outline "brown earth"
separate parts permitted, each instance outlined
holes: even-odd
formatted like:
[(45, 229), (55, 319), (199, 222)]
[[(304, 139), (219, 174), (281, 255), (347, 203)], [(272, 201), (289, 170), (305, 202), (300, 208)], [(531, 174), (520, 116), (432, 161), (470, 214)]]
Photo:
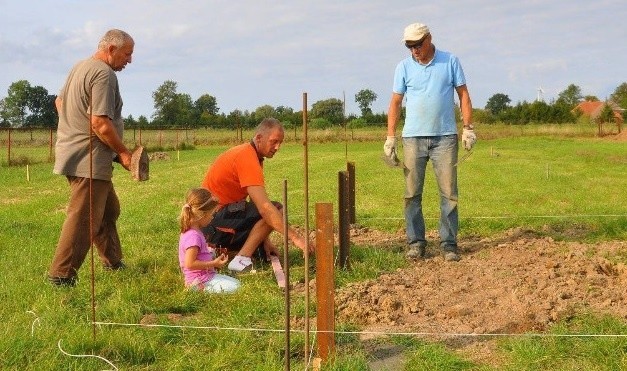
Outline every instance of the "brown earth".
[(627, 129), (625, 129), (620, 132), (620, 133), (615, 135), (613, 138), (614, 139), (620, 141), (627, 141)]
[[(627, 242), (620, 241), (589, 244), (574, 242), (559, 242), (530, 231), (515, 228), (496, 238), (470, 238), (459, 240), (463, 259), (458, 262), (445, 262), (434, 247), (429, 246), (427, 259), (416, 261), (408, 268), (384, 274), (375, 279), (346, 285), (336, 292), (336, 312), (339, 321), (358, 324), (364, 332), (375, 332), (362, 338), (366, 341), (383, 336), (376, 333), (404, 332), (416, 333), (423, 338), (441, 341), (470, 359), (483, 363), (499, 365), (494, 350), (496, 337), (487, 334), (514, 334), (543, 332), (555, 322), (583, 312), (608, 313), (627, 320), (627, 266), (616, 261), (624, 261)], [(385, 248), (402, 246), (403, 236), (401, 232), (391, 235), (365, 229), (359, 230), (351, 231), (351, 243), (381, 246), (380, 241), (385, 241)]]

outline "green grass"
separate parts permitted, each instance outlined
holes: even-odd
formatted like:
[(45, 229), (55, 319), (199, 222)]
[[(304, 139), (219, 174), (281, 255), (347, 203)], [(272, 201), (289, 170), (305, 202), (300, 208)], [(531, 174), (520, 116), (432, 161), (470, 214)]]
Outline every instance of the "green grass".
[[(93, 354), (105, 357), (121, 369), (177, 370), (192, 369), (240, 369), (275, 370), (283, 368), (284, 337), (280, 332), (224, 330), (212, 328), (283, 329), (283, 297), (268, 267), (259, 267), (257, 274), (244, 276), (241, 292), (223, 297), (184, 291), (176, 254), (178, 235), (177, 218), (186, 190), (199, 185), (210, 162), (230, 144), (204, 145), (197, 139), (195, 150), (169, 151), (171, 160), (151, 162), (151, 180), (143, 183), (133, 182), (128, 174), (116, 167), (114, 181), (122, 206), (119, 228), (129, 269), (121, 272), (106, 272), (95, 262), (96, 321), (135, 324), (149, 319), (152, 324), (184, 326), (179, 328), (103, 325), (96, 328), (95, 341), (92, 332), (90, 256), (79, 273), (79, 285), (72, 289), (52, 289), (45, 279), (63, 220), (69, 190), (64, 178), (52, 174), (52, 164), (46, 161), (29, 165), (29, 182), (24, 166), (0, 167), (1, 197), (0, 202), (0, 319), (0, 368), (33, 370), (50, 369), (102, 369), (109, 366), (97, 358), (78, 358), (65, 355), (56, 347), (58, 342), (70, 354)], [(480, 140), (470, 157), (459, 165), (461, 239), (470, 236), (490, 237), (517, 226), (558, 239), (594, 242), (627, 239), (627, 210), (624, 191), (627, 187), (627, 152), (625, 142), (598, 139), (593, 136), (554, 135), (538, 129), (524, 137), (499, 135), (496, 128), (485, 128), (487, 140)], [(386, 168), (380, 159), (382, 147), (381, 132), (363, 130), (348, 133), (354, 141), (343, 143), (343, 131), (316, 133), (317, 141), (308, 144), (308, 182), (309, 227), (315, 228), (314, 205), (318, 202), (331, 202), (337, 214), (337, 173), (346, 169), (346, 161), (355, 162), (357, 224), (391, 233), (402, 229), (403, 179), (401, 170)], [(513, 336), (499, 345), (508, 369), (587, 369), (610, 370), (625, 368), (626, 345), (621, 339), (528, 339)], [(277, 156), (265, 162), (268, 190), (273, 199), (281, 201), (283, 180), (287, 180), (288, 209), (291, 223), (303, 226), (305, 214), (304, 148), (297, 138), (287, 141)], [(382, 246), (351, 246), (352, 270), (336, 272), (336, 287), (408, 266), (398, 249), (382, 240)], [(462, 358), (442, 345), (410, 338), (397, 340), (405, 348), (405, 369), (490, 369)], [(324, 370), (368, 370), (369, 355), (356, 335), (337, 334), (337, 356)], [(625, 320), (597, 318), (583, 315), (557, 327), (552, 332), (578, 332), (625, 333)], [(430, 171), (425, 185), (424, 206), (429, 230), (436, 228), (438, 212), (434, 178)], [(304, 334), (294, 332), (290, 348), (292, 369), (305, 369)], [(302, 282), (304, 271), (302, 255), (294, 250), (290, 252), (291, 282)], [(305, 306), (303, 295), (293, 294), (290, 314), (302, 324)], [(358, 330), (349, 324), (336, 323), (338, 330)], [(310, 316), (315, 316), (315, 295), (313, 291)], [(608, 357), (607, 348), (622, 349)], [(46, 146), (37, 149), (47, 155)]]

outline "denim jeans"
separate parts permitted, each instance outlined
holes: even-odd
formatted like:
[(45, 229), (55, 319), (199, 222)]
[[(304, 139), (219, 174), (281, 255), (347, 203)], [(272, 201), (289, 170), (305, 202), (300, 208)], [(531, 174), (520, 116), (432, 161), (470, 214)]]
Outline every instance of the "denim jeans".
[(440, 202), (440, 213), (439, 224), (440, 246), (444, 251), (457, 251), (458, 213), (457, 205), (458, 201), (457, 172), (456, 164), (458, 152), (458, 140), (457, 135), (453, 135), (429, 137), (411, 137), (403, 138), (403, 146), (406, 188), (405, 193), (405, 212), (407, 240), (410, 245), (426, 246), (425, 229), (425, 222), (423, 214), (422, 199), (427, 162), (431, 160), (439, 190)]

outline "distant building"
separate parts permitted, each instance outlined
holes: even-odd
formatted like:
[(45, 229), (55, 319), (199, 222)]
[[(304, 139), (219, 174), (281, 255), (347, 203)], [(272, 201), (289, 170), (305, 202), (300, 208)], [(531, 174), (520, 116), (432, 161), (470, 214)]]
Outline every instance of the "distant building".
[(614, 120), (616, 124), (622, 124), (624, 121), (623, 115), (624, 109), (620, 108), (617, 104), (611, 101), (604, 102), (600, 101), (585, 101), (578, 104), (572, 111), (575, 114), (580, 114), (590, 118), (592, 122), (596, 122), (603, 110), (603, 108), (606, 104), (611, 107), (614, 115)]

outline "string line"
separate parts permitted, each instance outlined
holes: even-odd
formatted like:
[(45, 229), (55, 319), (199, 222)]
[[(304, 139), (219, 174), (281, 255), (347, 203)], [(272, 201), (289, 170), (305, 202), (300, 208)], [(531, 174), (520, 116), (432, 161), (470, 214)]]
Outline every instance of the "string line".
[[(457, 337), (556, 337), (627, 337), (627, 334), (554, 334), (532, 333), (467, 333), (427, 332), (378, 331), (342, 331), (336, 330), (332, 331), (324, 330), (311, 330), (311, 332), (318, 333), (329, 333), (345, 335), (393, 335), (416, 336), (434, 336)], [(106, 326), (139, 327), (166, 328), (185, 329), (212, 330), (220, 330), (252, 332), (285, 333), (285, 329), (278, 329), (251, 327), (233, 327), (181, 325), (147, 324), (122, 323), (110, 322), (94, 322), (95, 325)], [(305, 333), (305, 330), (295, 329), (290, 329), (290, 333)]]
[(72, 357), (83, 358), (93, 357), (104, 361), (108, 363), (115, 371), (119, 370), (118, 369), (114, 364), (105, 358), (97, 355), (89, 354), (71, 354), (63, 350), (61, 346), (61, 338), (58, 342), (58, 347), (61, 352), (65, 355)]

